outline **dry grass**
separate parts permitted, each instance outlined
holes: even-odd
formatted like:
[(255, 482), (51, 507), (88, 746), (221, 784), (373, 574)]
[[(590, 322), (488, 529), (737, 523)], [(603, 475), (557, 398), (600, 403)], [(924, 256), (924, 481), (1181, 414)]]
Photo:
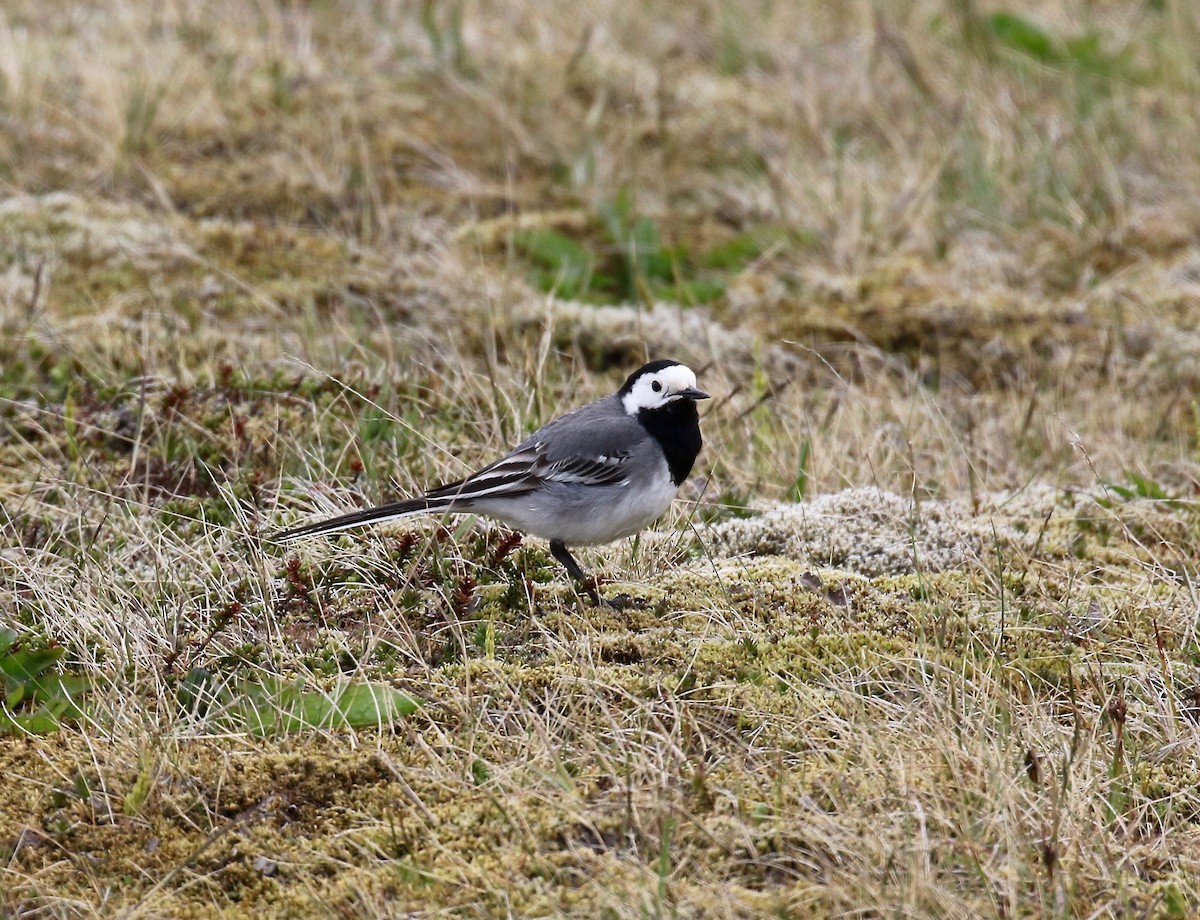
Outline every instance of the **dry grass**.
[[(1200, 380), (1199, 13), (1188, 2), (811, 4), (475, 3), (14, 2), (0, 12), (0, 628), (65, 651), (59, 668), (93, 684), (83, 716), (0, 746), (0, 915), (18, 917), (302, 915), (903, 916), (1191, 916), (1200, 906), (1197, 422), (1194, 388)], [(555, 413), (607, 391), (646, 354), (686, 358), (712, 393), (698, 475), (659, 534), (585, 554), (585, 563), (648, 606), (620, 614), (582, 607), (543, 548), (466, 520), (276, 551), (260, 535), (301, 517), (392, 496), (464, 473)], [(376, 680), (422, 699), (417, 715), (372, 728), (255, 733), (231, 719), (237, 687), (275, 680), (328, 694)], [(584, 254), (615, 276), (581, 284), (568, 258), (546, 276), (546, 250)], [(801, 498), (799, 509), (741, 517)]]

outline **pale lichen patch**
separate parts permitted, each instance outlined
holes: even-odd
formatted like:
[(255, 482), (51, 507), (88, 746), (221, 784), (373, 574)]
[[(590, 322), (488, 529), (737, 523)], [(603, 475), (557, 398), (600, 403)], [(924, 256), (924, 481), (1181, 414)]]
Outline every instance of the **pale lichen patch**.
[(779, 505), (756, 517), (722, 523), (708, 531), (722, 552), (732, 555), (783, 555), (817, 566), (845, 568), (869, 576), (921, 571), (935, 572), (977, 563), (989, 541), (1019, 541), (1022, 537), (1004, 520), (985, 515), (973, 515), (962, 501), (949, 502), (933, 500), (917, 502), (875, 489), (860, 488), (825, 496), (804, 503)]

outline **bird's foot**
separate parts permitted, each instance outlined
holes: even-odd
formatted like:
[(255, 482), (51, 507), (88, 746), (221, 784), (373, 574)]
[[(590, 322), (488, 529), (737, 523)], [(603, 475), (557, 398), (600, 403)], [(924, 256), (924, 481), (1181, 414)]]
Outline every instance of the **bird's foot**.
[(599, 582), (597, 578), (588, 576), (578, 581), (578, 585), (581, 591), (586, 594), (593, 606), (619, 610), (625, 608), (626, 595), (620, 595), (611, 601), (599, 593)]
[(599, 592), (597, 579), (589, 576), (577, 582), (582, 590), (589, 598), (593, 606), (609, 606), (608, 602)]
[(633, 609), (645, 609), (649, 607), (649, 602), (642, 598), (635, 597), (626, 593), (621, 593), (611, 598), (607, 598), (599, 593), (599, 581), (593, 577), (589, 577), (580, 583), (582, 589), (590, 599), (593, 605), (619, 611)]
[(623, 611), (626, 610), (644, 610), (650, 608), (650, 602), (643, 598), (633, 596), (626, 593), (621, 593), (610, 599), (603, 599), (603, 604), (611, 609)]

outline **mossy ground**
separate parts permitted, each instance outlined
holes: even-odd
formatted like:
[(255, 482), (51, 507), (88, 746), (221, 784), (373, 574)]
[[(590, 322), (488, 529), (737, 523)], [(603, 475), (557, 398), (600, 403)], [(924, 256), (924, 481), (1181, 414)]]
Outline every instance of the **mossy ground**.
[[(1033, 15), (957, 2), (842, 8), (606, 3), (579, 11), (528, 4), (158, 6), (115, 0), (84, 9), (29, 1), (0, 12), (0, 620), (92, 684), (83, 716), (44, 736), (7, 736), (0, 761), (0, 914), (16, 916), (1044, 916), (1190, 916), (1200, 909), (1200, 648), (1196, 635), (1200, 221), (1196, 207), (1200, 22), (1190, 4), (1045, 4)], [(263, 537), (303, 518), (396, 497), (464, 474), (560, 411), (610, 390), (646, 355), (685, 358), (713, 393), (698, 470), (658, 532), (582, 554), (623, 610), (583, 603), (541, 544), (472, 520), (446, 520), (280, 548)], [(421, 700), (417, 713), (376, 727), (252, 733), (203, 692), (224, 682), (328, 692), (374, 680)]]

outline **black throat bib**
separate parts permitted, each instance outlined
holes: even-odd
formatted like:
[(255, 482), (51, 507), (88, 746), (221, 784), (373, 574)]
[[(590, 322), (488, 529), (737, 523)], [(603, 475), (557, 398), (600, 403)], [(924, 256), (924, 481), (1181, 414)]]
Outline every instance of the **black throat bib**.
[(698, 412), (695, 402), (690, 399), (678, 399), (659, 408), (638, 410), (637, 420), (657, 442), (665, 454), (673, 484), (678, 487), (689, 474), (702, 446), (702, 439), (698, 421)]

